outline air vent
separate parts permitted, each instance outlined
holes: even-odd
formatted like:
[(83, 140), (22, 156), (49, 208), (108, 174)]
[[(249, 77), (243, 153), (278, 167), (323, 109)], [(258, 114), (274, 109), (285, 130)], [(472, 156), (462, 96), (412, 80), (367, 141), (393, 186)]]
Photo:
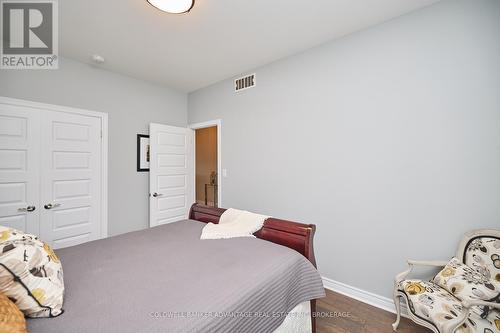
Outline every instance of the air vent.
[(250, 75), (236, 79), (235, 82), (235, 91), (237, 92), (254, 87), (256, 84), (256, 75), (255, 73)]

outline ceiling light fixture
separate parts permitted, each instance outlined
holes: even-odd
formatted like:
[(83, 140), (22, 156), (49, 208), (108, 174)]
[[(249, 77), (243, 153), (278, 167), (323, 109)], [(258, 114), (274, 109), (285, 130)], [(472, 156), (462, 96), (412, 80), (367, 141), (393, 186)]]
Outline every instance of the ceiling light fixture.
[(159, 9), (165, 12), (174, 14), (178, 14), (185, 13), (190, 11), (194, 5), (195, 0), (147, 0), (150, 4)]

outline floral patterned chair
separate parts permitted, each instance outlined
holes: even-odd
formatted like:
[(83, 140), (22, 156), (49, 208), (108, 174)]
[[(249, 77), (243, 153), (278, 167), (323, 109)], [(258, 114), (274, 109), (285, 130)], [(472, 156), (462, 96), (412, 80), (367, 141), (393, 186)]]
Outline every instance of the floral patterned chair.
[[(407, 303), (409, 319), (437, 333), (500, 333), (500, 230), (478, 230), (466, 234), (459, 246), (456, 256), (448, 262), (442, 261), (418, 261), (408, 260), (409, 269), (397, 275), (395, 279), (394, 300), (397, 312), (397, 318), (392, 328), (396, 331), (400, 321), (401, 311), (401, 298)], [(414, 266), (444, 267), (431, 281), (408, 278)]]

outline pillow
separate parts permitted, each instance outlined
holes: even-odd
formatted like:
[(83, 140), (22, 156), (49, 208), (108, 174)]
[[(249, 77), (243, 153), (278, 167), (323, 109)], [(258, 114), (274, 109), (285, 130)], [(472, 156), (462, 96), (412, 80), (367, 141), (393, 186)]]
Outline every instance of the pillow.
[[(492, 279), (481, 271), (477, 271), (470, 267), (464, 264), (458, 259), (454, 257), (450, 261), (434, 278), (435, 283), (449, 292), (462, 301), (467, 300), (480, 300), (494, 302), (500, 302), (500, 282)], [(490, 309), (487, 307), (476, 307), (476, 312), (482, 316), (487, 316)]]
[(62, 265), (50, 246), (40, 240), (36, 236), (9, 228), (0, 226), (0, 292), (14, 301), (18, 308), (28, 317), (54, 317), (59, 315), (63, 312), (62, 308), (64, 289)]
[(6, 296), (0, 293), (0, 332), (19, 333), (27, 333), (26, 322), (23, 314), (11, 300)]

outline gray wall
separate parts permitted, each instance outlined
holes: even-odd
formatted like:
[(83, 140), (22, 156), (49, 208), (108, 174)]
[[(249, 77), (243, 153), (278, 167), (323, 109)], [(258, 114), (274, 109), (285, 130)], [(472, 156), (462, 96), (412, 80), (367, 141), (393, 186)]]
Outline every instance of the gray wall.
[(148, 123), (153, 122), (182, 126), (186, 126), (187, 108), (187, 96), (164, 87), (137, 80), (67, 59), (61, 59), (59, 70), (0, 70), (0, 96), (4, 96), (105, 112), (109, 113), (109, 210), (108, 233), (113, 235), (147, 227), (149, 212), (148, 204), (149, 182), (148, 173), (136, 173), (136, 134), (140, 133), (147, 134), (149, 130)]
[(189, 94), (188, 122), (197, 122), (222, 118), (222, 162), (229, 175), (223, 179), (223, 199), (225, 207), (238, 207), (276, 216), (317, 224), (316, 253), (322, 275), (374, 293), (391, 297), (393, 275), (405, 268), (405, 258), (448, 259), (453, 255), (461, 235), (472, 228), (500, 227), (500, 1), (447, 1), (257, 69), (257, 87), (237, 94), (233, 92), (233, 80), (228, 80)]

